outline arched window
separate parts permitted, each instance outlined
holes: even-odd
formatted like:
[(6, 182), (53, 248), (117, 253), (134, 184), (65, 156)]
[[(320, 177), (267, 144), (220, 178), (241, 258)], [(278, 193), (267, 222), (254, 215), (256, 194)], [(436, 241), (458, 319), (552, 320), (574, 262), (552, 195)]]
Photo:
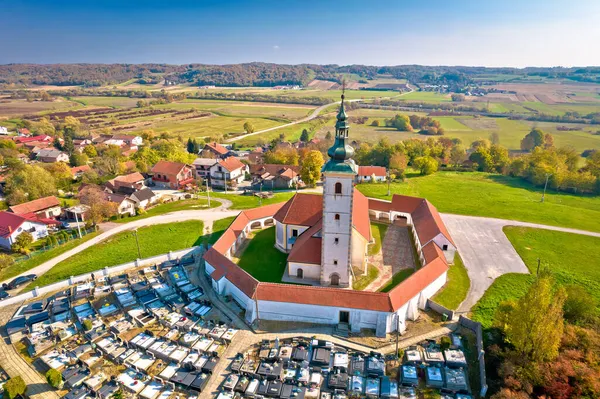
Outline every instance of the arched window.
[(295, 277), (302, 279), (303, 277), (303, 269), (299, 268), (298, 270), (297, 268), (297, 276)]
[(336, 182), (338, 183), (335, 183), (335, 194), (342, 194), (342, 184), (340, 182)]
[(337, 273), (333, 273), (330, 277), (330, 284), (333, 286), (338, 286), (340, 281), (340, 277)]
[(337, 221), (341, 220), (340, 219), (340, 214), (335, 214), (334, 219)]

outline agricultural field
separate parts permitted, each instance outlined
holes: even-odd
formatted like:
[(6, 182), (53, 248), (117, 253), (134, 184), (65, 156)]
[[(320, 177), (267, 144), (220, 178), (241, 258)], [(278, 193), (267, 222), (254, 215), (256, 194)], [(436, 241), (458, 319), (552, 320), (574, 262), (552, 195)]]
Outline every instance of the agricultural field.
[(600, 303), (600, 261), (595, 257), (589, 257), (590, 252), (600, 247), (600, 238), (547, 230), (508, 226), (503, 230), (529, 269), (531, 275), (511, 274), (504, 275), (497, 279), (487, 291), (473, 310), (474, 320), (482, 322), (486, 328), (492, 324), (495, 311), (501, 301), (516, 299), (525, 294), (533, 280), (537, 269), (538, 257), (542, 267), (551, 272), (556, 282), (561, 285), (568, 285), (572, 284), (582, 286)]
[[(402, 194), (426, 198), (442, 212), (466, 215), (493, 217), (581, 229), (591, 231), (600, 232), (600, 197), (584, 196), (553, 192), (548, 192), (544, 203), (539, 202), (543, 191), (520, 179), (506, 176), (476, 172), (439, 172), (433, 175), (410, 177), (404, 183), (391, 183), (391, 194)], [(386, 184), (365, 183), (356, 186), (366, 196), (389, 200)]]
[(63, 99), (57, 99), (53, 101), (35, 101), (29, 102), (23, 99), (0, 98), (0, 118), (5, 117), (9, 117), (39, 113), (43, 113), (81, 108), (81, 105), (76, 102), (70, 101)]
[(416, 102), (439, 103), (452, 102), (451, 98), (449, 94), (441, 94), (434, 92), (418, 91), (414, 91), (403, 95), (400, 99), (404, 101)]

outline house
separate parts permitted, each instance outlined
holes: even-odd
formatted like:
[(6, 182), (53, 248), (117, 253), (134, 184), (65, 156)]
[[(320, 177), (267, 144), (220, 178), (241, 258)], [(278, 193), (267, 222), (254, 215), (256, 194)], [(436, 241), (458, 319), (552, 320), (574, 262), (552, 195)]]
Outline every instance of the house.
[(105, 193), (105, 199), (108, 201), (113, 203), (117, 205), (117, 213), (120, 215), (125, 215), (134, 216), (136, 213), (136, 204), (134, 200), (125, 195), (109, 193)]
[(79, 222), (85, 222), (90, 209), (88, 205), (83, 204), (79, 204), (65, 209), (65, 215), (66, 219), (71, 220), (75, 220)]
[(192, 164), (194, 168), (196, 178), (200, 178), (205, 179), (210, 177), (210, 168), (218, 162), (215, 158), (197, 158)]
[(230, 186), (234, 187), (244, 181), (247, 170), (247, 166), (235, 157), (228, 157), (220, 160), (210, 168), (210, 173), (211, 185), (214, 187), (225, 187), (226, 183)]
[(38, 161), (46, 163), (65, 162), (69, 162), (69, 157), (67, 153), (60, 151), (56, 149), (42, 149), (37, 152), (36, 157)]
[(194, 182), (193, 173), (193, 168), (189, 165), (183, 163), (161, 160), (155, 164), (151, 170), (153, 175), (152, 180), (155, 185), (162, 188), (181, 189), (186, 185)]
[(252, 164), (258, 164), (263, 162), (264, 153), (264, 149), (261, 147), (257, 147), (252, 151), (248, 154), (247, 158), (249, 163)]
[(299, 178), (299, 167), (291, 165), (265, 164), (260, 164), (256, 165), (250, 165), (249, 169), (252, 179), (252, 185), (258, 185), (262, 184), (264, 188), (268, 189), (279, 188), (293, 188), (296, 183), (297, 185)]
[(82, 177), (86, 172), (90, 172), (92, 170), (90, 166), (88, 165), (83, 165), (81, 166), (71, 167), (71, 171), (73, 178), (73, 180), (76, 180)]
[(118, 176), (106, 182), (104, 187), (108, 192), (115, 193), (126, 194), (128, 195), (145, 188), (145, 177), (138, 172), (134, 172), (126, 175)]
[(387, 171), (385, 167), (379, 166), (358, 166), (358, 173), (356, 177), (356, 182), (358, 183), (369, 182), (373, 181), (374, 182), (381, 182), (386, 181), (387, 175)]
[(34, 241), (47, 236), (48, 234), (48, 229), (46, 224), (41, 221), (33, 219), (29, 219), (20, 215), (2, 210), (0, 213), (0, 247), (7, 249), (10, 249), (12, 245), (20, 234), (26, 232), (30, 233)]
[(7, 128), (3, 126), (0, 126), (0, 135), (8, 135), (9, 133)]
[(99, 141), (107, 145), (115, 145), (120, 147), (127, 146), (131, 147), (135, 147), (139, 146), (143, 144), (143, 139), (141, 136), (118, 134), (114, 135), (104, 135), (97, 141)]
[(126, 172), (134, 172), (136, 169), (136, 165), (135, 161), (130, 160), (122, 163), (122, 169)]
[(9, 212), (22, 216), (31, 215), (35, 215), (42, 218), (55, 218), (61, 215), (62, 210), (58, 198), (54, 196), (48, 196), (20, 204), (9, 207)]
[[(13, 137), (13, 141), (18, 144), (20, 143), (35, 142), (46, 142), (50, 143), (54, 140), (51, 136), (45, 135), (41, 135), (31, 136), (29, 134), (21, 136), (21, 135)], [(26, 129), (18, 129), (21, 130), (27, 130), (27, 132), (30, 132)]]
[(144, 209), (153, 204), (157, 201), (158, 197), (150, 188), (144, 188), (132, 194), (128, 197), (135, 202), (136, 207)]
[(31, 132), (26, 128), (21, 128), (17, 129), (18, 136), (30, 136), (31, 134)]
[(199, 152), (200, 158), (227, 158), (230, 154), (230, 150), (222, 145), (215, 142), (205, 144), (204, 148)]

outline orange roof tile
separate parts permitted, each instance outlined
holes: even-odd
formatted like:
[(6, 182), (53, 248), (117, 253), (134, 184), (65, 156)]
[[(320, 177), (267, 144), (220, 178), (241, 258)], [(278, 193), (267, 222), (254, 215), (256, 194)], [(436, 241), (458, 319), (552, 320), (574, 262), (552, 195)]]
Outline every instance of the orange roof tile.
[(275, 219), (281, 223), (305, 226), (313, 226), (318, 220), (322, 218), (322, 206), (323, 198), (321, 195), (300, 193), (295, 195), (283, 205), (281, 209), (274, 215)]
[(151, 171), (154, 173), (158, 173), (168, 175), (177, 175), (187, 164), (177, 162), (173, 162), (164, 160), (160, 160), (152, 167)]
[(250, 298), (253, 297), (259, 282), (253, 277), (229, 259), (220, 253), (213, 247), (208, 250), (204, 256), (204, 259), (212, 266), (216, 268), (211, 275), (211, 277), (218, 281), (224, 276), (228, 280)]
[(21, 215), (38, 212), (50, 208), (55, 207), (59, 207), (60, 203), (57, 197), (53, 196), (48, 196), (17, 205), (9, 207), (9, 209), (12, 213)]
[(399, 212), (410, 213), (414, 212), (423, 202), (425, 199), (416, 197), (402, 195), (398, 195), (394, 194), (392, 198), (392, 209)]
[(321, 264), (322, 244), (322, 239), (318, 237), (312, 237), (322, 229), (322, 218), (313, 226), (302, 233), (297, 239), (293, 246), (287, 259), (288, 262), (292, 262), (314, 264)]
[(378, 177), (385, 177), (387, 174), (386, 168), (381, 166), (359, 166), (358, 171), (358, 175), (361, 176), (372, 176), (373, 174)]
[(206, 143), (205, 146), (217, 153), (223, 155), (227, 154), (229, 151), (227, 148), (218, 143), (214, 142), (210, 143)]
[(235, 157), (231, 156), (224, 159), (218, 161), (218, 164), (228, 171), (231, 172), (240, 168), (243, 168), (245, 165), (238, 159)]
[(422, 244), (426, 244), (439, 234), (443, 235), (456, 247), (445, 225), (442, 220), (440, 215), (436, 208), (428, 201), (424, 199), (424, 202), (411, 214), (416, 231), (420, 241)]
[(367, 198), (360, 192), (354, 187), (354, 193), (352, 205), (352, 220), (354, 228), (368, 241), (372, 240), (371, 239), (371, 234), (369, 214), (369, 203)]

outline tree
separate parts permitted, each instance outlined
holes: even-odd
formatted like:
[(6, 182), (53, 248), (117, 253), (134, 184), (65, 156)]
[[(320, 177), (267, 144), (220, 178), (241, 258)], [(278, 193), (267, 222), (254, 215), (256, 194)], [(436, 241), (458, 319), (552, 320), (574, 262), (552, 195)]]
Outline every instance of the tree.
[(57, 188), (64, 189), (69, 189), (73, 183), (72, 176), (71, 168), (66, 163), (62, 162), (57, 162), (53, 163), (44, 164), (43, 168), (51, 174), (54, 179)]
[(305, 143), (309, 141), (310, 140), (309, 135), (309, 133), (307, 129), (303, 129), (303, 130), (300, 137), (300, 141), (305, 142)]
[(84, 147), (83, 152), (85, 154), (90, 158), (93, 158), (97, 156), (98, 154), (96, 148), (91, 144), (89, 144)]
[(193, 154), (195, 154), (194, 149), (194, 143), (190, 137), (187, 142), (186, 148), (188, 153)]
[(408, 163), (407, 157), (403, 154), (399, 152), (396, 152), (391, 155), (389, 162), (389, 169), (394, 172), (397, 176), (403, 177)]
[(371, 126), (375, 127), (379, 127), (380, 125), (380, 124), (379, 120), (376, 119), (371, 122)]
[(573, 323), (584, 323), (593, 320), (596, 316), (596, 310), (597, 304), (595, 298), (591, 296), (586, 289), (579, 285), (568, 285), (566, 289), (567, 298), (564, 304), (564, 318)]
[(477, 171), (491, 172), (493, 168), (493, 160), (489, 149), (482, 146), (480, 146), (473, 152), (471, 154), (469, 158), (473, 163), (477, 165)]
[(143, 100), (139, 100), (136, 102), (136, 106), (139, 108), (142, 108), (146, 106), (147, 106), (147, 102)]
[(89, 215), (88, 219), (95, 225), (115, 215), (116, 213), (116, 204), (108, 201), (100, 187), (91, 185), (86, 187), (80, 192), (79, 197), (81, 203), (89, 206)]
[(253, 124), (249, 121), (248, 121), (244, 123), (243, 128), (246, 133), (253, 133), (255, 130), (255, 128)]
[(548, 133), (547, 132), (544, 136), (544, 148), (548, 149), (554, 147), (554, 139), (552, 135)]
[(65, 135), (64, 140), (64, 144), (62, 145), (63, 151), (67, 152), (67, 154), (72, 155), (75, 150), (73, 140), (71, 136), (67, 135)]
[(320, 178), (321, 172), (324, 162), (323, 156), (320, 151), (316, 150), (312, 150), (308, 152), (303, 160), (300, 170), (300, 175), (303, 181), (306, 185), (310, 187), (314, 187)]
[(420, 175), (428, 175), (432, 174), (436, 172), (438, 168), (438, 164), (437, 160), (430, 156), (424, 156), (416, 158), (413, 162), (413, 166), (420, 171)]
[(3, 386), (5, 398), (9, 399), (13, 399), (20, 395), (24, 395), (27, 389), (27, 386), (21, 376), (16, 376), (7, 381)]
[(143, 146), (138, 151), (133, 154), (132, 159), (136, 162), (136, 166), (140, 172), (144, 173), (148, 171), (152, 166), (158, 162), (161, 158), (157, 151), (149, 147)]
[(298, 165), (299, 161), (299, 155), (297, 151), (293, 148), (281, 148), (274, 151), (267, 151), (264, 155), (264, 162), (268, 164)]
[(63, 129), (65, 133), (65, 137), (68, 136), (74, 137), (80, 130), (81, 126), (81, 122), (76, 118), (72, 116), (67, 116), (64, 120), (63, 125)]
[(120, 147), (113, 145), (109, 145), (108, 147), (102, 150), (99, 157), (95, 162), (95, 166), (98, 171), (101, 175), (111, 175), (113, 176), (118, 174), (120, 170), (120, 162), (122, 157)]
[(387, 121), (386, 120), (386, 125), (388, 125), (395, 128), (400, 131), (411, 131), (413, 130), (413, 126), (411, 126), (411, 123), (409, 117), (405, 115), (396, 114), (391, 120)]
[(41, 135), (44, 134), (49, 136), (53, 136), (56, 134), (56, 130), (54, 126), (46, 117), (42, 117), (39, 122), (38, 122), (34, 124), (34, 128), (36, 133)]
[(462, 163), (466, 158), (466, 152), (465, 148), (461, 145), (456, 145), (451, 149), (450, 154), (450, 161), (453, 166), (456, 167), (460, 166)]
[(0, 253), (0, 271), (1, 271), (13, 265), (14, 263), (14, 259), (12, 256), (5, 254)]
[(553, 290), (553, 279), (546, 273), (542, 273), (533, 283), (525, 295), (516, 302), (505, 304), (499, 309), (496, 315), (496, 325), (503, 331), (505, 341), (511, 344), (520, 355), (534, 362), (552, 360), (558, 356), (558, 351), (563, 333), (563, 311), (566, 295), (564, 288)]
[(521, 142), (521, 149), (524, 151), (532, 151), (534, 148), (544, 146), (544, 138), (545, 136), (542, 130), (538, 128), (533, 128), (523, 139)]
[(61, 385), (63, 381), (62, 376), (60, 372), (53, 368), (50, 368), (46, 373), (46, 378), (48, 382), (49, 385), (55, 388), (59, 388)]
[(496, 132), (492, 132), (490, 135), (490, 140), (491, 144), (499, 144), (500, 140), (499, 134)]
[(33, 236), (28, 232), (23, 232), (18, 235), (14, 242), (11, 246), (11, 250), (14, 252), (18, 252), (24, 254), (28, 254), (30, 251), (31, 245), (33, 242)]
[(451, 96), (452, 101), (455, 102), (461, 102), (465, 101), (465, 95), (463, 94), (457, 93), (453, 93)]
[(80, 166), (87, 165), (89, 160), (88, 156), (84, 153), (82, 153), (74, 152), (70, 157), (70, 165), (74, 167), (76, 166)]
[(332, 131), (327, 131), (325, 138), (325, 140), (329, 141), (333, 140), (333, 136), (331, 132)]
[(57, 191), (55, 179), (49, 172), (40, 166), (24, 165), (21, 169), (11, 172), (6, 179), (6, 186), (5, 190), (7, 194), (7, 202), (12, 205), (56, 194)]
[(92, 329), (93, 325), (92, 321), (91, 320), (86, 318), (83, 322), (82, 325), (85, 331), (90, 331)]

